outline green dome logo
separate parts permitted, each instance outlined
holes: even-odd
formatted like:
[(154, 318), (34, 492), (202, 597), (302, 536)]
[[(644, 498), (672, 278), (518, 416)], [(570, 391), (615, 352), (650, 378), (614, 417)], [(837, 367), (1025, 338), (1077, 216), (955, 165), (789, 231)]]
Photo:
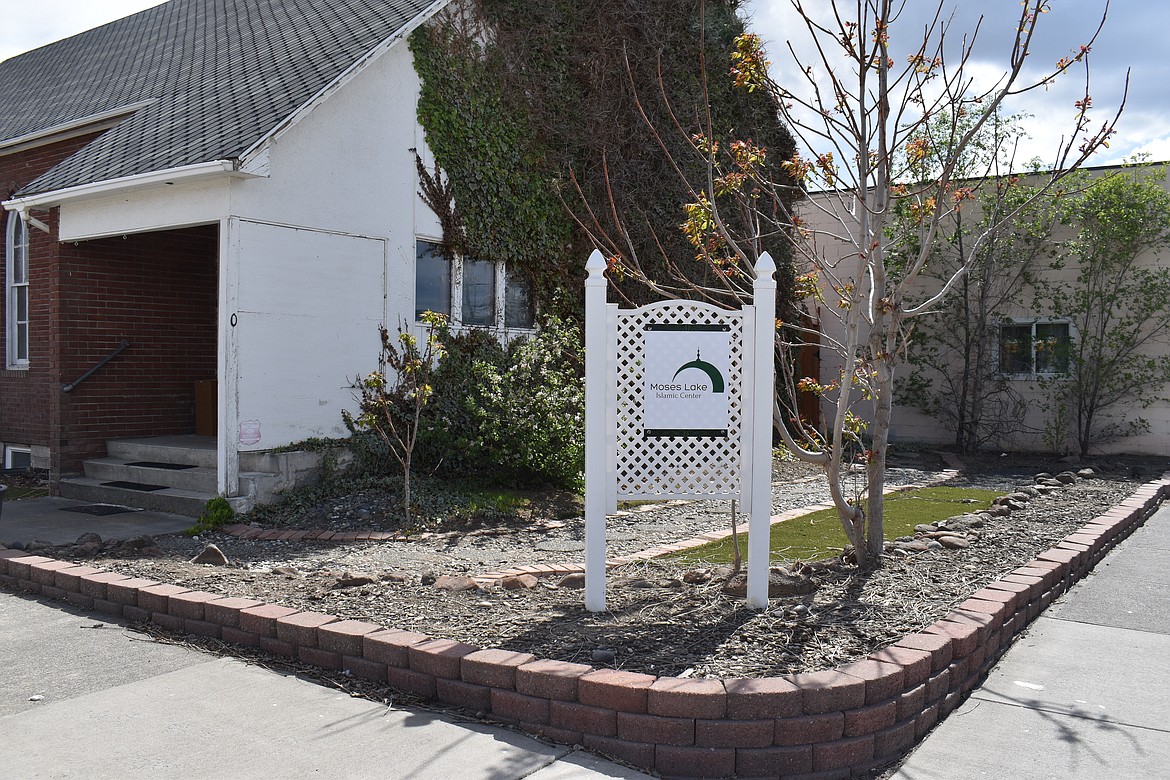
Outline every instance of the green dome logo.
[(703, 371), (708, 375), (712, 383), (712, 392), (717, 393), (721, 393), (725, 392), (725, 381), (720, 371), (713, 365), (708, 362), (701, 360), (701, 353), (697, 350), (695, 360), (687, 363), (678, 368), (671, 380), (676, 379), (679, 374), (685, 370), (693, 368)]

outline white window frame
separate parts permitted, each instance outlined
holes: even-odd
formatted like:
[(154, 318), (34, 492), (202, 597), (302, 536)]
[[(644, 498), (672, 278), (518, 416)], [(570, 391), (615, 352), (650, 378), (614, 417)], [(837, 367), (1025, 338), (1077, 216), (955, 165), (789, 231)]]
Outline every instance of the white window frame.
[[(1036, 360), (1036, 325), (1066, 325), (1068, 329), (1068, 336), (1070, 349), (1077, 341), (1078, 336), (1076, 328), (1069, 318), (1017, 317), (1003, 320), (997, 328), (997, 337), (995, 341), (995, 364), (997, 373), (1002, 377), (1011, 380), (1064, 379), (1069, 377), (1069, 372), (1035, 372)], [(1002, 346), (1002, 329), (1006, 327), (1020, 327), (1031, 326), (1031, 352), (1029, 365), (1034, 369), (1029, 372), (1007, 372), (1002, 369), (1003, 364), (1001, 352)]]
[(30, 447), (24, 447), (9, 445), (3, 447), (3, 469), (10, 469), (15, 468), (12, 464), (12, 458), (13, 454), (18, 453), (27, 454), (29, 457), (30, 467), (31, 469), (32, 452)]
[[(478, 328), (490, 330), (502, 334), (527, 334), (535, 332), (535, 324), (531, 327), (506, 327), (506, 291), (507, 271), (506, 264), (502, 262), (494, 262), (495, 280), (495, 289), (494, 322), (490, 325), (464, 325), (462, 308), (463, 302), (464, 257), (457, 252), (452, 259), (450, 274), (451, 283), (450, 296), (450, 323), (453, 331)], [(442, 245), (442, 240), (420, 235), (416, 237), (416, 241)]]
[[(9, 369), (27, 369), (29, 364), (31, 304), (29, 293), (29, 278), (30, 270), (28, 225), (19, 211), (10, 211), (7, 219), (5, 249), (5, 270), (5, 366)], [(16, 299), (23, 291), (26, 319), (18, 321)], [(23, 282), (16, 282), (15, 273), (18, 257), (23, 264)], [(17, 244), (17, 225), (24, 243)], [(22, 324), (24, 328), (22, 345), (18, 325)], [(16, 357), (22, 350), (25, 358)]]

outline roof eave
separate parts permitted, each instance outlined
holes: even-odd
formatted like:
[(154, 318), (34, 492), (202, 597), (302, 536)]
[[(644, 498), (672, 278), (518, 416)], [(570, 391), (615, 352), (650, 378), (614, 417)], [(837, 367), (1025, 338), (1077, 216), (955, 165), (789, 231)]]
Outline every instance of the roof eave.
[(114, 127), (139, 110), (157, 101), (153, 98), (121, 106), (105, 111), (0, 141), (0, 156), (11, 154), (104, 130)]
[(0, 204), (7, 210), (26, 213), (30, 210), (48, 208), (72, 201), (82, 200), (151, 187), (216, 178), (256, 178), (258, 174), (241, 171), (237, 160), (217, 160), (90, 183), (47, 192), (15, 197)]
[(262, 152), (274, 140), (298, 124), (317, 107), (400, 41), (405, 39), (444, 7), (452, 0), (437, 0), (369, 51), (315, 94), (299, 108), (279, 123), (241, 154), (242, 167), (247, 167), (254, 156)]

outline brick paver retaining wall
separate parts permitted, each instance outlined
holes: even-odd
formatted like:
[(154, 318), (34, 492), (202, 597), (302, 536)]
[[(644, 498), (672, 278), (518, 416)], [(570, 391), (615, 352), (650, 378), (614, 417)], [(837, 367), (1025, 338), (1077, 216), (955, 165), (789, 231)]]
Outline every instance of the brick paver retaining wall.
[(973, 595), (940, 620), (863, 659), (832, 670), (754, 679), (694, 679), (668, 678), (543, 659), (525, 653), (489, 649), (412, 632), (134, 578), (14, 550), (0, 550), (0, 586), (37, 594), (133, 621), (151, 621), (169, 629), (248, 646), (329, 669), (348, 669), (352, 674), (502, 721), (566, 744), (577, 744), (665, 776), (710, 778), (730, 776), (828, 780), (856, 775), (901, 756), (965, 698), (1012, 642), (1014, 636), (1153, 512), (1170, 484), (1167, 477), (1149, 483), (1036, 558)]

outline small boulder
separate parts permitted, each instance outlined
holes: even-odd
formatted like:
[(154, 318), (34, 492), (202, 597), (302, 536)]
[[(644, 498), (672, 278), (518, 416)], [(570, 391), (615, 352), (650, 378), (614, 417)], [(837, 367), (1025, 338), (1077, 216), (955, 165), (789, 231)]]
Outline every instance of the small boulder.
[(557, 583), (559, 588), (582, 589), (585, 587), (585, 574), (580, 572), (576, 572), (565, 575)]
[(769, 597), (804, 595), (811, 593), (817, 589), (817, 583), (810, 578), (772, 574), (769, 578)]
[(397, 583), (403, 583), (408, 582), (410, 578), (408, 574), (399, 571), (387, 570), (380, 575), (380, 579), (386, 582)]
[(503, 578), (499, 581), (499, 586), (506, 590), (512, 591), (525, 589), (530, 590), (536, 588), (539, 582), (538, 578), (530, 574), (523, 574), (516, 576), (511, 576)]
[(1074, 484), (1077, 480), (1077, 475), (1071, 471), (1065, 471), (1055, 475), (1055, 480), (1063, 484)]
[(368, 574), (345, 571), (338, 578), (334, 586), (336, 588), (344, 588), (359, 587), (373, 584), (377, 582), (377, 578)]
[(622, 586), (633, 589), (652, 589), (656, 587), (655, 583), (643, 578), (633, 577), (617, 578), (613, 583), (616, 586)]
[(1076, 472), (1076, 476), (1082, 479), (1090, 479), (1096, 476), (1096, 472), (1091, 468), (1082, 468)]
[(95, 558), (101, 551), (102, 545), (99, 543), (88, 542), (79, 544), (74, 548), (73, 552), (74, 558), (83, 559)]
[(944, 547), (950, 549), (963, 549), (968, 547), (970, 543), (967, 539), (959, 536), (951, 535), (945, 535), (937, 538), (938, 543)]
[(1042, 483), (1046, 480), (1052, 479), (1053, 475), (1048, 472), (1042, 472), (1034, 475), (1034, 481), (1038, 483)]
[(479, 584), (475, 580), (470, 577), (459, 575), (441, 575), (435, 579), (433, 584), (436, 589), (454, 592), (466, 592), (480, 589)]
[(970, 525), (970, 521), (969, 516), (959, 515), (945, 519), (937, 524), (940, 530), (953, 531), (959, 531), (966, 530)]
[(191, 563), (218, 566), (227, 566), (229, 562), (226, 556), (218, 546), (214, 544), (208, 544), (195, 557), (191, 559)]
[(95, 544), (100, 548), (103, 542), (102, 537), (96, 533), (88, 532), (80, 535), (75, 543), (76, 545)]
[(289, 578), (294, 578), (300, 575), (300, 573), (296, 568), (289, 566), (278, 566), (271, 569), (271, 574), (288, 577)]
[(917, 524), (914, 530), (919, 533), (930, 533), (938, 530), (936, 525), (932, 524)]
[(697, 569), (688, 571), (683, 574), (682, 579), (685, 583), (692, 584), (702, 584), (710, 581), (711, 577), (710, 573), (705, 570)]
[(119, 550), (125, 553), (129, 553), (138, 552), (150, 547), (157, 547), (154, 539), (148, 535), (139, 535), (123, 541), (118, 546)]
[[(768, 581), (768, 598), (801, 595), (807, 595), (817, 589), (817, 584), (812, 579), (792, 576), (787, 577), (770, 573)], [(747, 597), (747, 574), (738, 574), (726, 582), (721, 590), (727, 595), (738, 597)]]
[(423, 569), (419, 575), (420, 583), (423, 585), (430, 585), (435, 584), (437, 580), (437, 576), (433, 570), (429, 569)]
[(747, 580), (746, 575), (741, 574), (733, 577), (726, 582), (721, 589), (724, 594), (734, 597), (746, 597), (747, 591)]
[(616, 653), (613, 649), (599, 648), (591, 651), (591, 660), (596, 663), (605, 664), (611, 664), (615, 662), (616, 658)]

